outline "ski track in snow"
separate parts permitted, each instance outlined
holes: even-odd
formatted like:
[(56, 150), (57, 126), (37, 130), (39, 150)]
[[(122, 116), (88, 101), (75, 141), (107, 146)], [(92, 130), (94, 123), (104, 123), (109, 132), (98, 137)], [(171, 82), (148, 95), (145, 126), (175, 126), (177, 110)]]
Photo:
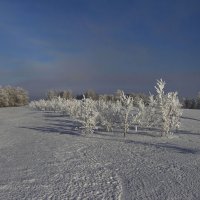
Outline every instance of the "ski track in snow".
[(0, 108), (0, 199), (4, 199), (8, 200), (13, 199), (50, 199), (54, 200), (61, 199), (111, 199), (164, 200), (200, 200), (200, 110), (184, 110), (181, 131), (173, 138), (165, 138), (155, 137), (156, 133), (149, 131), (139, 131), (136, 135), (132, 130), (125, 140), (121, 132), (110, 133), (98, 132), (92, 135), (82, 135), (77, 131), (74, 130), (73, 124), (67, 117), (63, 117), (56, 113), (46, 113), (31, 111), (26, 108)]

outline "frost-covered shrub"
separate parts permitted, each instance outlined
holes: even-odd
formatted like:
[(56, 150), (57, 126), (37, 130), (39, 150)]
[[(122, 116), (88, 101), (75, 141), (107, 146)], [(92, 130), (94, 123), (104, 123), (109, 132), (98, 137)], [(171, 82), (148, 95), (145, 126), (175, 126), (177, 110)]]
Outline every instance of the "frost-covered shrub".
[(65, 106), (64, 110), (66, 114), (68, 114), (72, 119), (76, 119), (78, 118), (81, 107), (81, 101), (74, 99), (70, 99), (72, 100), (67, 100)]
[(29, 107), (32, 109), (41, 111), (45, 111), (48, 110), (47, 103), (48, 102), (43, 99), (42, 99), (38, 101), (32, 101), (29, 103)]
[(46, 100), (42, 99), (38, 101), (33, 101), (29, 103), (29, 106), (30, 108), (42, 111), (47, 111), (60, 112), (64, 112), (67, 100), (63, 99), (59, 97), (57, 98), (55, 98), (50, 100)]
[(55, 97), (57, 98), (54, 98), (51, 100), (46, 101), (47, 105), (45, 106), (48, 108), (46, 108), (48, 111), (61, 112), (64, 114), (66, 114), (65, 109), (66, 111), (67, 101), (67, 100), (63, 98), (59, 97)]
[(180, 126), (180, 116), (182, 115), (181, 106), (182, 106), (179, 101), (177, 92), (171, 92), (167, 94), (167, 96), (165, 104), (165, 109), (163, 111), (164, 125), (163, 131), (164, 129), (166, 133), (171, 133), (175, 130), (177, 130)]
[(43, 111), (51, 111), (58, 112), (71, 116), (69, 117), (75, 121), (75, 122), (79, 122), (82, 126), (85, 132), (92, 132), (96, 123), (96, 117), (97, 119), (95, 108), (95, 103), (93, 100), (84, 98), (81, 102), (75, 99), (71, 99), (67, 100), (59, 97), (58, 98), (54, 98), (50, 100), (46, 100), (42, 99), (38, 101), (34, 101), (30, 102), (29, 107), (32, 109)]
[(122, 129), (123, 129), (124, 133), (124, 137), (126, 136), (127, 132), (128, 131), (130, 126), (135, 122), (135, 119), (137, 115), (138, 111), (138, 109), (133, 106), (133, 104), (134, 102), (132, 97), (128, 96), (125, 95), (123, 91), (122, 90), (120, 96), (120, 100), (121, 106), (120, 104), (119, 120), (119, 124)]
[(27, 105), (29, 100), (28, 93), (27, 91), (20, 87), (17, 87), (15, 90), (15, 106), (20, 106)]
[(77, 116), (77, 121), (82, 124), (82, 126), (84, 133), (93, 133), (95, 128), (97, 124), (98, 112), (96, 106), (96, 102), (93, 100), (89, 98), (85, 98), (85, 95), (84, 97), (80, 103), (80, 107), (79, 112), (78, 111), (76, 118)]
[(142, 99), (139, 100), (137, 106), (138, 104), (138, 112), (134, 119), (134, 122), (135, 124), (143, 127), (143, 126), (147, 126), (146, 124), (147, 118), (146, 120), (147, 112), (147, 108), (144, 103)]
[(15, 87), (8, 86), (4, 87), (1, 87), (0, 90), (0, 107), (15, 106), (20, 106), (27, 105), (28, 103), (28, 92), (23, 89), (19, 87)]
[(150, 95), (149, 98), (149, 102), (147, 106), (146, 107), (144, 103), (141, 99), (141, 101), (139, 101), (138, 106), (139, 110), (138, 114), (136, 118), (136, 120), (141, 127), (153, 127), (157, 126), (160, 122), (159, 112), (158, 111), (157, 106), (157, 102), (153, 95)]
[(119, 119), (118, 116), (119, 116), (120, 108), (121, 105), (119, 101), (115, 102), (107, 101), (100, 99), (96, 104), (99, 115), (98, 120), (101, 126), (106, 128), (106, 131), (113, 131), (113, 129)]
[(56, 99), (48, 100), (45, 102), (45, 109), (46, 111), (50, 111), (57, 112), (59, 109), (60, 101), (59, 103), (59, 98), (54, 98)]
[(9, 98), (8, 94), (5, 89), (1, 88), (0, 89), (0, 107), (8, 107), (9, 105)]

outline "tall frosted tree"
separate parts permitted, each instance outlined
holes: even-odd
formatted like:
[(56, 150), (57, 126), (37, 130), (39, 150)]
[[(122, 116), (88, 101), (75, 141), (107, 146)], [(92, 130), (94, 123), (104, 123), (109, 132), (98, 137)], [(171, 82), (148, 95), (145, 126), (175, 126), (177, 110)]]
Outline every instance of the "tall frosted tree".
[(181, 109), (181, 105), (178, 98), (178, 93), (176, 92), (170, 92), (166, 94), (165, 95), (164, 88), (166, 83), (161, 79), (156, 81), (158, 82), (157, 83), (155, 87), (157, 93), (155, 97), (152, 96), (150, 100), (151, 112), (153, 119), (154, 117), (153, 124), (155, 126), (161, 128), (162, 132), (162, 134), (166, 135), (170, 133), (172, 134), (174, 130), (178, 129), (180, 125), (180, 117), (182, 114)]
[(119, 121), (122, 128), (123, 128), (124, 136), (125, 137), (128, 131), (130, 126), (133, 122), (133, 116), (132, 112), (134, 108), (133, 105), (133, 98), (129, 96), (125, 95), (123, 91), (121, 91), (120, 96), (121, 107), (119, 115)]

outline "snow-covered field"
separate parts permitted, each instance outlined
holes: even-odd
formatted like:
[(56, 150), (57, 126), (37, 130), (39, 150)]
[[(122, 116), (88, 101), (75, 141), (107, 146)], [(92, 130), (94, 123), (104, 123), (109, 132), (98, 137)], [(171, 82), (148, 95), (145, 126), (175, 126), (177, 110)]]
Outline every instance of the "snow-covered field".
[(5, 200), (18, 199), (16, 200), (31, 199), (63, 199), (90, 199), (94, 200), (99, 199), (125, 199), (129, 200), (133, 199), (142, 200), (148, 199), (155, 200), (196, 200), (200, 199), (200, 110), (184, 110), (182, 120), (181, 130), (171, 138), (159, 137), (159, 133), (155, 130), (140, 130), (136, 133), (132, 129), (124, 140), (123, 135), (118, 129), (112, 133), (108, 133), (101, 131), (96, 131), (95, 134), (83, 135), (76, 129), (70, 119), (57, 113), (50, 113), (46, 112), (32, 111), (27, 108), (0, 108), (0, 199)]

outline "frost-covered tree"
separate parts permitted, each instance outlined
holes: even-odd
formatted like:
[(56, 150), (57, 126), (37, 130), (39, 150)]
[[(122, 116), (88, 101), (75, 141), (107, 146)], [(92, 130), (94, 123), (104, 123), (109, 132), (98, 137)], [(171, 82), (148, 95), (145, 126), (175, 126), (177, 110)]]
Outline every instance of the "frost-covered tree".
[(140, 126), (145, 127), (153, 127), (160, 128), (162, 132), (162, 135), (166, 135), (170, 133), (172, 134), (173, 131), (178, 129), (180, 125), (180, 117), (182, 114), (181, 109), (181, 105), (179, 101), (177, 92), (170, 92), (165, 94), (164, 90), (166, 83), (161, 79), (157, 81), (157, 83), (155, 87), (157, 94), (155, 95), (150, 95), (149, 100), (149, 102), (147, 106), (141, 101), (139, 103), (139, 112), (136, 118), (136, 120)]
[(71, 100), (67, 100), (66, 105), (66, 113), (69, 114), (70, 117), (75, 120), (77, 118), (81, 115), (78, 114), (80, 114), (81, 106), (81, 101), (74, 99), (69, 99)]
[(85, 95), (80, 104), (80, 109), (77, 115), (77, 121), (82, 124), (83, 132), (86, 133), (93, 133), (95, 128), (97, 124), (98, 111), (97, 110), (96, 106), (96, 102), (93, 100), (89, 98), (85, 98)]
[(171, 92), (169, 93), (168, 93), (166, 98), (165, 109), (163, 110), (164, 126), (163, 130), (165, 130), (165, 133), (173, 133), (173, 131), (177, 130), (180, 126), (180, 116), (182, 115), (181, 106), (182, 106), (179, 101), (178, 97), (178, 93), (176, 92)]
[(119, 121), (120, 125), (123, 130), (124, 134), (124, 138), (125, 137), (128, 131), (130, 126), (133, 122), (133, 109), (134, 111), (133, 102), (133, 98), (129, 96), (126, 96), (122, 90), (120, 96), (121, 109), (120, 107), (119, 117)]
[(119, 101), (116, 102), (106, 101), (102, 99), (98, 101), (97, 102), (96, 104), (99, 115), (98, 120), (101, 126), (105, 127), (106, 129), (106, 131), (113, 131), (114, 126), (115, 126), (117, 121), (118, 121), (119, 112), (120, 112), (121, 105)]
[(135, 124), (143, 127), (143, 126), (147, 126), (147, 107), (145, 105), (143, 100), (141, 98), (138, 102), (138, 112), (134, 119), (134, 122)]
[(180, 117), (182, 114), (181, 109), (181, 105), (179, 101), (177, 92), (170, 92), (166, 94), (165, 95), (164, 88), (166, 83), (161, 79), (157, 81), (157, 85), (155, 87), (157, 93), (156, 96), (151, 96), (150, 100), (150, 104), (149, 106), (151, 111), (150, 116), (151, 120), (153, 118), (151, 126), (153, 125), (155, 127), (161, 128), (162, 132), (162, 134), (166, 135), (170, 133), (172, 134), (173, 131), (179, 128), (180, 124)]

